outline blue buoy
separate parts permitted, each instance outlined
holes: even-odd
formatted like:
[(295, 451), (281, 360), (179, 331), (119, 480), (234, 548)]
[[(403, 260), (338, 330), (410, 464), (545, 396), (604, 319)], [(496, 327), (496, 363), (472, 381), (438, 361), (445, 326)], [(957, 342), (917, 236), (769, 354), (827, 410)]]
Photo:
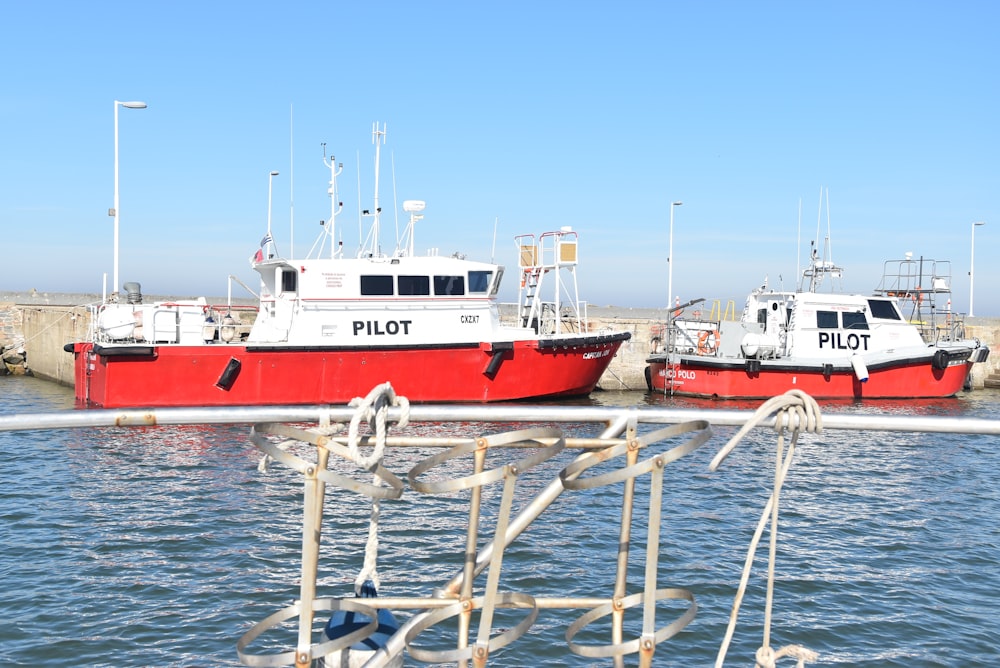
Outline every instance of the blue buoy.
[[(354, 644), (346, 651), (332, 653), (325, 658), (325, 665), (329, 667), (345, 665), (362, 665), (376, 651), (386, 646), (390, 637), (399, 629), (399, 624), (392, 613), (386, 609), (381, 609), (376, 612), (378, 625), (376, 631), (364, 639)], [(332, 614), (324, 630), (324, 634), (328, 640), (333, 640), (344, 636), (363, 627), (370, 622), (370, 616), (352, 611), (335, 610)], [(366, 580), (361, 587), (360, 598), (376, 598), (378, 594), (374, 584), (371, 580)], [(388, 665), (397, 665), (395, 660)], [(395, 657), (400, 660), (400, 666), (402, 657)]]

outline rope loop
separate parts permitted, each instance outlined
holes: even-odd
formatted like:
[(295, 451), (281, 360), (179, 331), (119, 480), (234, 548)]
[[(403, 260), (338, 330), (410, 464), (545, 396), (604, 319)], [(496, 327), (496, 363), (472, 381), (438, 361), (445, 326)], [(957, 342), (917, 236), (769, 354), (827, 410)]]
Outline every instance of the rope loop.
[[(763, 644), (756, 653), (756, 663), (759, 668), (774, 668), (777, 659), (787, 656), (797, 657), (801, 668), (807, 660), (812, 661), (818, 657), (817, 653), (797, 645), (786, 646), (775, 652), (770, 646), (770, 638), (778, 527), (780, 493), (792, 461), (800, 432), (818, 433), (822, 431), (822, 420), (817, 402), (810, 396), (800, 390), (790, 390), (784, 394), (767, 400), (719, 452), (710, 464), (710, 470), (714, 471), (748, 432), (776, 412), (773, 427), (778, 435), (775, 462), (774, 487), (751, 539), (740, 582), (730, 615), (727, 631), (716, 660), (716, 668), (721, 668), (735, 629), (740, 607), (748, 583), (755, 552), (769, 519), (771, 528), (766, 599), (765, 603)], [(791, 429), (792, 434), (785, 452), (785, 429)]]
[[(710, 464), (710, 470), (714, 472), (749, 431), (756, 427), (777, 411), (773, 428), (780, 434), (788, 427), (792, 428), (796, 436), (803, 429), (811, 433), (820, 433), (822, 429), (822, 421), (818, 404), (811, 396), (800, 390), (790, 390), (784, 394), (771, 398), (761, 405), (743, 426), (716, 455)], [(795, 413), (796, 419), (790, 420), (788, 414), (790, 410)]]

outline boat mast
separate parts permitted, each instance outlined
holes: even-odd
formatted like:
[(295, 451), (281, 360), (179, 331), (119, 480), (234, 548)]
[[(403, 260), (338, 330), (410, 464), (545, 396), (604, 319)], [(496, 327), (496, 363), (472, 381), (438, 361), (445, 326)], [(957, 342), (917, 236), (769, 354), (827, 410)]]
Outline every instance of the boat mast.
[(386, 128), (384, 122), (380, 131), (377, 122), (373, 124), (373, 142), (376, 146), (375, 159), (375, 173), (373, 210), (369, 215), (373, 216), (373, 221), (371, 235), (371, 245), (370, 252), (373, 257), (381, 256), (380, 241), (379, 237), (380, 231), (380, 215), (381, 209), (379, 200), (380, 147), (385, 142)]
[(832, 284), (832, 279), (841, 277), (843, 270), (834, 264), (832, 259), (831, 230), (828, 191), (827, 192), (827, 213), (828, 229), (824, 241), (822, 256), (820, 256), (817, 246), (820, 237), (823, 206), (823, 188), (820, 192), (820, 202), (818, 214), (816, 239), (810, 242), (811, 249), (809, 266), (803, 273), (800, 285), (800, 292), (808, 277), (808, 292), (817, 292), (825, 277), (829, 276)]
[[(330, 186), (328, 190), (331, 200), (331, 211), (329, 223), (327, 227), (327, 233), (331, 239), (331, 259), (337, 258), (340, 253), (337, 247), (336, 234), (336, 217), (343, 208), (343, 203), (338, 200), (337, 192), (336, 177), (343, 171), (343, 163), (336, 163), (334, 155), (330, 155), (330, 161), (326, 161), (325, 146), (324, 142), (324, 154), (323, 158), (324, 164), (330, 168), (331, 172)], [(321, 247), (317, 253), (322, 252)]]

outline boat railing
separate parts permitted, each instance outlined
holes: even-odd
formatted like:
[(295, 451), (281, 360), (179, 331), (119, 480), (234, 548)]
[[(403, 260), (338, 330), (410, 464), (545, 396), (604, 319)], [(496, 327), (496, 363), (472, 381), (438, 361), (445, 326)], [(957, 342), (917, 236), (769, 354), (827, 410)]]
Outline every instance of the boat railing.
[(585, 302), (580, 301), (576, 276), (576, 268), (578, 264), (578, 234), (567, 227), (558, 231), (542, 233), (538, 238), (531, 234), (518, 235), (514, 238), (518, 253), (518, 262), (521, 276), (518, 296), (519, 312), (519, 326), (533, 329), (539, 335), (557, 335), (568, 332), (583, 332), (588, 330)]
[[(540, 333), (550, 335), (555, 332), (556, 324), (558, 319), (560, 332), (567, 333), (588, 332), (590, 324), (589, 315), (589, 302), (581, 301), (576, 304), (575, 308), (563, 304), (557, 319), (554, 302), (542, 302), (539, 311), (541, 315), (536, 324)], [(519, 304), (515, 302), (498, 302), (499, 321), (502, 326), (511, 327), (523, 327), (522, 310)]]
[(203, 326), (203, 335), (206, 341), (237, 342), (246, 341), (248, 337), (259, 310), (258, 306), (250, 305), (209, 305), (206, 309), (206, 320)]
[(927, 344), (937, 344), (963, 340), (967, 338), (965, 327), (965, 321), (964, 314), (948, 313), (943, 319), (939, 319), (936, 324), (932, 325), (922, 324), (918, 326), (922, 337)]
[[(198, 328), (204, 341), (218, 340), (226, 342), (246, 340), (259, 309), (256, 305), (216, 304), (168, 302), (148, 303), (105, 303), (88, 305), (88, 340), (98, 343), (166, 343), (182, 341), (191, 327)], [(115, 313), (110, 328), (101, 316), (106, 313)], [(195, 323), (186, 321), (194, 311), (199, 320)]]
[(909, 258), (901, 260), (889, 260), (884, 262), (882, 277), (875, 294), (886, 294), (890, 293), (894, 296), (913, 298), (920, 296), (929, 297), (936, 294), (950, 294), (952, 273), (950, 261), (940, 261), (922, 257), (916, 260)]
[(710, 320), (722, 321), (724, 320), (731, 321), (735, 321), (737, 317), (736, 312), (735, 300), (728, 300), (723, 308), (722, 300), (716, 299), (712, 301), (709, 317)]
[(727, 321), (736, 321), (735, 304), (731, 299), (723, 309), (722, 300), (712, 300), (707, 316), (703, 304), (706, 300), (701, 297), (682, 304), (677, 304), (668, 313), (667, 322), (652, 324), (650, 331), (650, 354), (668, 353), (687, 354), (706, 356), (718, 356), (720, 352), (722, 322)]
[(956, 320), (960, 320), (960, 314), (953, 312), (951, 306), (951, 293), (952, 275), (950, 262), (923, 258), (914, 259), (908, 255), (906, 259), (885, 261), (883, 269), (883, 275), (873, 295), (895, 298), (905, 318), (917, 326), (926, 342), (933, 343), (940, 340), (942, 331), (950, 333), (954, 328), (950, 325)]
[[(283, 466), (300, 472), (304, 503), (290, 504), (286, 512), (303, 514), (303, 532), (298, 601), (249, 627), (235, 645), (241, 661), (249, 666), (310, 665), (325, 654), (327, 665), (336, 665), (335, 656), (373, 632), (378, 610), (404, 611), (409, 615), (388, 638), (361, 659), (370, 667), (384, 666), (406, 653), (423, 662), (467, 662), (484, 665), (490, 652), (526, 636), (542, 610), (577, 610), (582, 614), (566, 628), (564, 651), (592, 660), (639, 654), (640, 665), (652, 666), (654, 653), (693, 619), (697, 610), (695, 592), (682, 587), (662, 588), (660, 524), (672, 490), (663, 477), (671, 463), (713, 441), (713, 427), (740, 428), (717, 452), (708, 469), (713, 475), (743, 436), (758, 427), (778, 436), (776, 483), (750, 544), (747, 565), (769, 520), (772, 539), (777, 533), (779, 491), (799, 437), (822, 430), (1000, 435), (1000, 419), (939, 416), (825, 413), (807, 396), (797, 391), (763, 402), (756, 411), (643, 406), (449, 405), (410, 405), (386, 384), (349, 406), (298, 406), (81, 410), (0, 416), (0, 431), (156, 428), (177, 425), (253, 424), (246, 437), (265, 454), (258, 467)], [(404, 495), (456, 495), (468, 503), (459, 522), (466, 531), (450, 548), (465, 555), (456, 574), (423, 596), (327, 597), (318, 578), (320, 537), (338, 533), (320, 525), (336, 521), (337, 513), (324, 513), (324, 499), (333, 493), (368, 499), (373, 506), (362, 568), (354, 590), (377, 581), (378, 523), (409, 506), (391, 504)], [(545, 539), (546, 531), (525, 532), (564, 494), (585, 506), (600, 487), (601, 503), (621, 524), (608, 542), (610, 571), (576, 579), (577, 596), (549, 596), (540, 591), (499, 591), (500, 571), (515, 571), (504, 581), (515, 582), (517, 566), (502, 559), (511, 544)], [(361, 631), (314, 642), (314, 612), (358, 612)], [(254, 641), (264, 633), (298, 618), (298, 641), (293, 651), (256, 655)], [(762, 648), (768, 653), (775, 553), (772, 545)], [(717, 665), (724, 660), (748, 577), (745, 569)], [(435, 626), (435, 642), (451, 643), (452, 650), (437, 651), (420, 642), (422, 633)], [(575, 528), (561, 520), (560, 533), (593, 531), (594, 524)], [(500, 623), (505, 632), (494, 629), (493, 612), (508, 608)], [(606, 616), (610, 622), (577, 638), (581, 631)], [(500, 509), (481, 514), (480, 501), (489, 499)], [(530, 564), (534, 582), (541, 564)], [(417, 462), (420, 448), (433, 453)], [(669, 599), (676, 602), (667, 609), (656, 604)], [(486, 486), (503, 488), (484, 497)], [(592, 644), (606, 634), (607, 644)], [(661, 617), (677, 616), (667, 625)]]

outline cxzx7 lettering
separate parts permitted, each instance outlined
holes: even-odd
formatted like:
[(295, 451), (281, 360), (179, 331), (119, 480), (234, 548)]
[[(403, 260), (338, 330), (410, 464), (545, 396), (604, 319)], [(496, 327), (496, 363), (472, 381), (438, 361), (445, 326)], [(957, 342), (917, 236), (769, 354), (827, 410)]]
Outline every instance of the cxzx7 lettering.
[(409, 327), (412, 321), (408, 320), (399, 321), (392, 320), (383, 322), (375, 321), (353, 321), (353, 332), (355, 336), (363, 334), (371, 336), (409, 334)]

